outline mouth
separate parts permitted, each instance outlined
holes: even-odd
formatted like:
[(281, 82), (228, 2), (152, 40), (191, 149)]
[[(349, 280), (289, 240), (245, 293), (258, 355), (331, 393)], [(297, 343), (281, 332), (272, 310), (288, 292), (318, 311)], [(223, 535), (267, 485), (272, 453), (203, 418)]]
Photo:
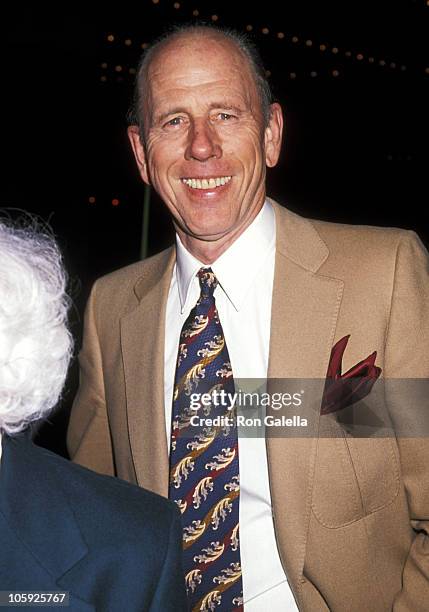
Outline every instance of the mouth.
[(194, 190), (200, 190), (213, 191), (222, 187), (228, 184), (233, 176), (222, 176), (220, 177), (203, 177), (205, 178), (188, 177), (182, 178), (181, 181), (191, 189)]

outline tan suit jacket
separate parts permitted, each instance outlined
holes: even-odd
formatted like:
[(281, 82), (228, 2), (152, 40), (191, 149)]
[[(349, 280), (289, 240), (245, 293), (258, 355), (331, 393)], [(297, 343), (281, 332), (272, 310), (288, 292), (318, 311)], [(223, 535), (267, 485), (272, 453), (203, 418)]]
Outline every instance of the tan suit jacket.
[[(276, 536), (281, 559), (300, 609), (306, 612), (386, 612), (421, 612), (429, 610), (429, 446), (426, 439), (357, 439), (344, 436), (333, 439), (319, 436), (319, 419), (314, 419), (312, 436), (299, 439), (267, 438), (269, 473)], [(332, 346), (341, 337), (351, 334), (343, 362), (343, 372), (375, 350), (385, 378), (429, 378), (429, 256), (416, 234), (406, 230), (344, 225), (307, 220), (275, 204), (277, 240), (270, 343), (269, 378), (325, 378)], [(166, 496), (168, 492), (168, 459), (164, 406), (164, 347), (166, 302), (175, 258), (174, 247), (154, 257), (115, 272), (95, 282), (86, 310), (83, 347), (80, 354), (81, 380), (70, 421), (68, 444), (72, 460), (98, 471), (115, 475)]]

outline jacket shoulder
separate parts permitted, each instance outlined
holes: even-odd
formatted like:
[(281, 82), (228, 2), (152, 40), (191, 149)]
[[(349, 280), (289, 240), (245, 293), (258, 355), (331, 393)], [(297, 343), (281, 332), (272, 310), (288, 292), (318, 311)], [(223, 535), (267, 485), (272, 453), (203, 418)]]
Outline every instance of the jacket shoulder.
[(101, 292), (115, 290), (119, 287), (134, 286), (138, 280), (157, 270), (162, 270), (167, 264), (175, 247), (172, 246), (153, 256), (144, 260), (136, 262), (124, 267), (118, 269), (101, 277), (96, 281), (97, 291)]
[(427, 250), (418, 235), (412, 230), (393, 227), (383, 227), (364, 225), (356, 225), (336, 223), (314, 220), (312, 222), (317, 232), (326, 245), (329, 251), (329, 256), (325, 265), (326, 270), (346, 267), (348, 271), (353, 270), (355, 277), (370, 271), (376, 276), (381, 274), (389, 276), (392, 280), (399, 260), (411, 268), (415, 267), (419, 261), (427, 262)]
[(405, 229), (394, 227), (383, 227), (367, 225), (359, 225), (340, 223), (312, 219), (310, 220), (319, 235), (326, 244), (330, 250), (337, 248), (352, 249), (357, 248), (361, 251), (366, 247), (391, 250), (392, 248), (396, 249), (399, 242), (414, 232)]
[(73, 463), (46, 449), (34, 446), (37, 456), (36, 460), (43, 464), (47, 473), (55, 475), (60, 483), (63, 491), (79, 522), (93, 526), (90, 528), (103, 534), (108, 527), (111, 539), (115, 539), (115, 534), (120, 534), (121, 540), (126, 532), (133, 538), (137, 529), (142, 533), (152, 532), (151, 535), (155, 538), (167, 539), (172, 522), (176, 520), (179, 513), (178, 509), (174, 503), (152, 492), (117, 478), (96, 473), (82, 466)]
[(90, 300), (94, 301), (96, 312), (101, 312), (103, 319), (110, 319), (133, 309), (138, 303), (138, 299), (134, 289), (140, 284), (145, 287), (145, 291), (150, 291), (168, 269), (174, 255), (174, 247), (170, 247), (158, 254), (142, 261), (136, 262), (127, 266), (114, 271), (97, 279), (92, 288)]

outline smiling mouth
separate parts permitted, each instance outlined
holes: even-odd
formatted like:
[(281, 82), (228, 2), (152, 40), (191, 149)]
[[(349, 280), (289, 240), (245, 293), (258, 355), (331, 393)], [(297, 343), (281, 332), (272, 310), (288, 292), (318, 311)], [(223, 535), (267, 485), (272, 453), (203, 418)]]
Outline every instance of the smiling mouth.
[(211, 189), (215, 189), (221, 186), (225, 185), (231, 180), (232, 176), (225, 176), (221, 177), (209, 177), (201, 179), (199, 178), (181, 178), (182, 182), (192, 189), (204, 190)]

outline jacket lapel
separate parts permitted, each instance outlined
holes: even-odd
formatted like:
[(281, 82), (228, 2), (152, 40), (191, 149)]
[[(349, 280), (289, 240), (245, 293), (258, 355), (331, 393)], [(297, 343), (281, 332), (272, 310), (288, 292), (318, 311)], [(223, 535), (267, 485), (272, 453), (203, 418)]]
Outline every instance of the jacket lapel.
[(164, 359), (165, 315), (168, 293), (175, 260), (175, 248), (170, 248), (158, 257), (148, 261), (145, 270), (145, 275), (139, 280), (134, 289), (139, 302), (139, 306), (121, 319), (121, 344), (125, 377), (127, 416), (132, 456), (139, 485), (162, 495), (168, 496), (168, 475), (169, 471), (164, 402)]
[[(271, 325), (270, 356), (268, 379), (304, 379), (304, 388), (311, 389), (305, 379), (315, 379), (311, 387), (312, 400), (303, 398), (303, 408), (296, 413), (308, 417), (308, 426), (303, 437), (266, 437), (269, 471), (276, 535), (282, 560), (290, 582), (298, 598), (305, 555), (306, 535), (310, 512), (312, 486), (319, 422), (319, 406), (335, 332), (337, 318), (342, 296), (343, 284), (341, 280), (320, 275), (317, 271), (328, 256), (328, 249), (310, 222), (280, 207), (273, 202), (276, 214), (277, 242)], [(269, 388), (276, 384), (275, 380), (271, 380)], [(284, 391), (288, 383), (283, 381), (282, 386)]]

